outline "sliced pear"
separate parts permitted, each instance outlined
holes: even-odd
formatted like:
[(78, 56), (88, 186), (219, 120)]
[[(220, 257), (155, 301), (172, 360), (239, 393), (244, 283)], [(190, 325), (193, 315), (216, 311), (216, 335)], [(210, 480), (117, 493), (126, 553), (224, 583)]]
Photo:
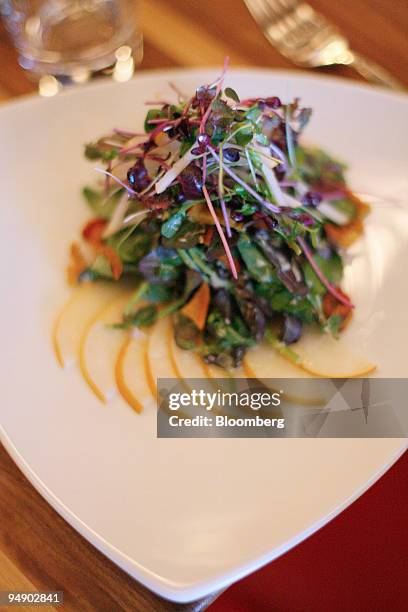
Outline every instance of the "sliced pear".
[[(236, 386), (233, 381), (240, 378), (245, 379), (247, 375), (242, 366), (229, 370), (223, 368), (219, 366), (211, 364), (203, 363), (204, 370), (214, 389), (229, 393), (236, 391)], [(224, 414), (226, 413), (219, 409), (218, 414)]]
[[(172, 326), (170, 326), (168, 340), (170, 354), (173, 365), (178, 377), (182, 380), (188, 392), (193, 388), (197, 389), (197, 385), (189, 385), (186, 381), (192, 379), (200, 381), (198, 388), (209, 394), (213, 394), (219, 389), (213, 377), (208, 377), (208, 366), (199, 355), (190, 350), (184, 350), (178, 347), (174, 339), (174, 335), (172, 331)], [(204, 415), (208, 414), (205, 408), (201, 406), (196, 408), (196, 414)], [(218, 407), (213, 407), (213, 414), (223, 414)], [(219, 378), (226, 378), (225, 371), (223, 375), (221, 372)], [(218, 371), (213, 373), (217, 375)]]
[(101, 309), (121, 291), (117, 286), (107, 283), (88, 283), (76, 289), (62, 309), (55, 322), (52, 335), (54, 350), (59, 364), (64, 367), (73, 363), (77, 360), (80, 341), (86, 328), (89, 323)]
[(83, 332), (79, 346), (79, 365), (82, 376), (96, 396), (105, 403), (112, 399), (117, 391), (115, 376), (115, 365), (118, 353), (127, 333), (123, 330), (113, 328), (112, 325), (121, 321), (124, 309), (130, 298), (130, 294), (126, 293), (106, 304), (88, 323)]
[(174, 339), (174, 335), (170, 328), (169, 341), (169, 346), (170, 354), (173, 365), (178, 377), (182, 380), (187, 390), (190, 391), (198, 386), (189, 384), (187, 381), (191, 379), (200, 381), (199, 388), (208, 393), (213, 393), (216, 389), (215, 381), (208, 378), (206, 371), (206, 365), (199, 355), (190, 350), (184, 350), (178, 347)]
[(300, 404), (314, 406), (323, 405), (330, 397), (330, 393), (331, 389), (326, 389), (326, 385), (322, 386), (321, 381), (312, 383), (313, 376), (280, 355), (277, 350), (265, 341), (265, 342), (255, 347), (249, 349), (244, 359), (244, 370), (248, 378), (256, 378), (269, 389), (275, 392), (279, 392), (283, 391), (284, 398), (288, 401)]
[(293, 349), (299, 356), (301, 360), (299, 364), (305, 371), (315, 376), (333, 378), (348, 378), (364, 376), (375, 370), (376, 365), (363, 356), (358, 350), (351, 347), (344, 338), (335, 339), (331, 336), (312, 329), (307, 331), (297, 343), (293, 345)]
[[(208, 364), (204, 363), (204, 368), (214, 389), (221, 391), (221, 393), (233, 393), (238, 391), (235, 381), (235, 379), (241, 378), (245, 379), (247, 376), (242, 366), (229, 370), (213, 364)], [(217, 407), (213, 413), (225, 416), (229, 415), (228, 409), (223, 409), (222, 407)], [(242, 411), (251, 414), (251, 409), (241, 408)]]
[(169, 316), (158, 320), (158, 321), (149, 336), (147, 346), (147, 377), (150, 388), (155, 397), (157, 393), (157, 378), (171, 378), (175, 379), (179, 378), (171, 357), (168, 340), (171, 332), (171, 320)]
[(185, 379), (199, 379), (230, 378), (232, 377), (237, 378), (246, 376), (242, 368), (238, 368), (235, 370), (226, 370), (214, 365), (206, 364), (200, 355), (190, 350), (184, 350), (177, 346), (171, 329), (170, 327), (168, 343), (169, 342), (170, 353), (173, 365), (180, 378)]
[(229, 370), (227, 370), (217, 365), (209, 364), (204, 363), (204, 367), (206, 374), (210, 378), (216, 379), (231, 378), (246, 378), (247, 376), (242, 366)]
[(143, 331), (136, 329), (123, 343), (119, 352), (115, 367), (115, 378), (118, 390), (125, 401), (136, 411), (140, 413), (143, 409), (154, 405), (154, 398), (148, 382), (146, 356), (147, 352), (148, 336)]

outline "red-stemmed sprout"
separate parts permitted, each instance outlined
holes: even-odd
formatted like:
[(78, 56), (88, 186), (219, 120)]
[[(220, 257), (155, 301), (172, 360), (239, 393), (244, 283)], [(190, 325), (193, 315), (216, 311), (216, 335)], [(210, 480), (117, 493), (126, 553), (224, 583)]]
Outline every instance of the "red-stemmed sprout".
[(297, 236), (297, 241), (302, 249), (305, 256), (309, 262), (312, 268), (322, 283), (335, 299), (342, 303), (350, 308), (354, 308), (354, 306), (350, 300), (336, 290), (331, 284), (323, 273), (314, 259), (312, 254), (309, 248), (304, 240), (301, 236)]
[(234, 260), (227, 240), (220, 224), (205, 183), (207, 175), (207, 155), (203, 155), (203, 160), (202, 170), (203, 176), (203, 186), (202, 188), (203, 194), (217, 230), (224, 248), (229, 265), (234, 279), (238, 278), (237, 272)]

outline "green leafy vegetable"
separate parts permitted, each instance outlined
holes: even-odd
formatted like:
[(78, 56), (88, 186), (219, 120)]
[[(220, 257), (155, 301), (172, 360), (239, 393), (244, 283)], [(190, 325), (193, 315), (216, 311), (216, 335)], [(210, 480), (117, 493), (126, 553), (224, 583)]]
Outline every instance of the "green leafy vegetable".
[(225, 88), (224, 92), (227, 97), (233, 100), (238, 103), (240, 102), (240, 99), (238, 95), (235, 90), (230, 87), (226, 87), (228, 88)]
[(94, 274), (96, 278), (107, 279), (111, 280), (113, 277), (111, 265), (107, 258), (103, 254), (98, 254), (92, 264), (89, 268), (89, 271)]
[[(99, 188), (84, 187), (83, 194), (94, 216), (111, 223), (92, 223), (83, 234), (86, 267), (79, 275), (79, 279), (114, 281), (113, 276), (134, 289), (119, 327), (148, 327), (164, 316), (172, 315), (176, 345), (186, 350), (194, 350), (209, 363), (228, 369), (240, 365), (247, 348), (261, 342), (263, 337), (282, 355), (298, 364), (299, 357), (289, 345), (294, 344), (311, 323), (335, 337), (341, 333), (343, 321), (338, 315), (327, 316), (327, 295), (350, 308), (350, 299), (339, 289), (343, 271), (342, 257), (327, 223), (355, 219), (356, 206), (345, 184), (345, 166), (320, 149), (302, 145), (302, 132), (311, 117), (311, 109), (302, 107), (298, 98), (286, 103), (275, 95), (242, 99), (232, 87), (225, 87), (223, 75), (210, 85), (200, 86), (189, 100), (178, 94), (178, 103), (164, 100), (148, 110), (144, 124), (146, 139), (139, 141), (137, 132), (115, 128), (112, 133), (86, 145), (85, 156), (92, 161), (99, 160)], [(205, 289), (199, 329), (180, 311), (199, 286)], [(75, 248), (71, 253), (70, 272), (85, 265)]]
[(124, 317), (122, 322), (114, 325), (115, 328), (126, 329), (130, 327), (140, 327), (140, 328), (153, 326), (152, 325), (157, 321), (158, 311), (156, 306), (152, 304), (148, 305), (140, 308), (135, 312)]
[(333, 337), (337, 338), (339, 335), (343, 321), (344, 323), (343, 318), (339, 315), (331, 315), (327, 320), (326, 326), (329, 332)]
[(198, 345), (201, 335), (200, 331), (193, 322), (190, 318), (180, 315), (177, 319), (174, 329), (174, 335), (176, 343), (179, 347), (185, 350), (190, 350), (195, 349)]
[(101, 193), (89, 187), (84, 187), (82, 191), (84, 198), (96, 216), (105, 219), (109, 219), (112, 215), (123, 193), (122, 188), (116, 191), (108, 197), (106, 197)]
[(250, 275), (254, 279), (262, 283), (269, 283), (273, 282), (274, 275), (272, 267), (259, 250), (253, 244), (247, 236), (241, 234), (237, 246), (241, 256), (244, 261)]
[[(313, 258), (320, 269), (332, 285), (337, 286), (341, 281), (343, 273), (343, 267), (341, 258), (339, 254), (333, 251), (329, 258), (324, 258), (317, 254), (314, 255)], [(309, 262), (306, 261), (303, 265), (303, 270), (306, 283), (312, 292), (321, 295), (326, 293), (327, 289), (316, 275)]]
[(123, 262), (129, 263), (138, 261), (149, 252), (151, 244), (151, 238), (140, 228), (136, 228), (130, 235), (128, 230), (126, 230), (119, 232), (108, 238), (107, 243), (114, 248)]

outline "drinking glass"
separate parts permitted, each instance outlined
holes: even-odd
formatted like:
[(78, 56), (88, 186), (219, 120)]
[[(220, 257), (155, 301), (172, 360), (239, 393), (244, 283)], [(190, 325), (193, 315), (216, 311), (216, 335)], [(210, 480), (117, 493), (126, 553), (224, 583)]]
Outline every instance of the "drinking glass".
[(19, 61), (22, 67), (39, 75), (53, 75), (57, 77), (68, 77), (75, 81), (86, 80), (86, 75), (119, 64), (117, 80), (126, 80), (135, 65), (141, 62), (143, 50), (142, 38), (139, 26), (139, 0), (0, 0), (0, 10), (7, 27), (19, 52)]

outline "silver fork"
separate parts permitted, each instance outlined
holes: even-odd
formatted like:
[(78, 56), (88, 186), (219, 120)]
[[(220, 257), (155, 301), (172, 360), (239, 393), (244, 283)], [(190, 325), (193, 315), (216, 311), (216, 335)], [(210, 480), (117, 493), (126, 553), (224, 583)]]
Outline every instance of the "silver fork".
[(244, 0), (249, 10), (268, 40), (286, 57), (299, 66), (308, 67), (314, 67), (334, 65), (350, 65), (362, 76), (367, 80), (373, 83), (395, 89), (406, 89), (403, 85), (386, 70), (374, 62), (351, 50), (347, 39), (341, 34), (339, 30), (318, 13), (308, 3), (297, 0)]

